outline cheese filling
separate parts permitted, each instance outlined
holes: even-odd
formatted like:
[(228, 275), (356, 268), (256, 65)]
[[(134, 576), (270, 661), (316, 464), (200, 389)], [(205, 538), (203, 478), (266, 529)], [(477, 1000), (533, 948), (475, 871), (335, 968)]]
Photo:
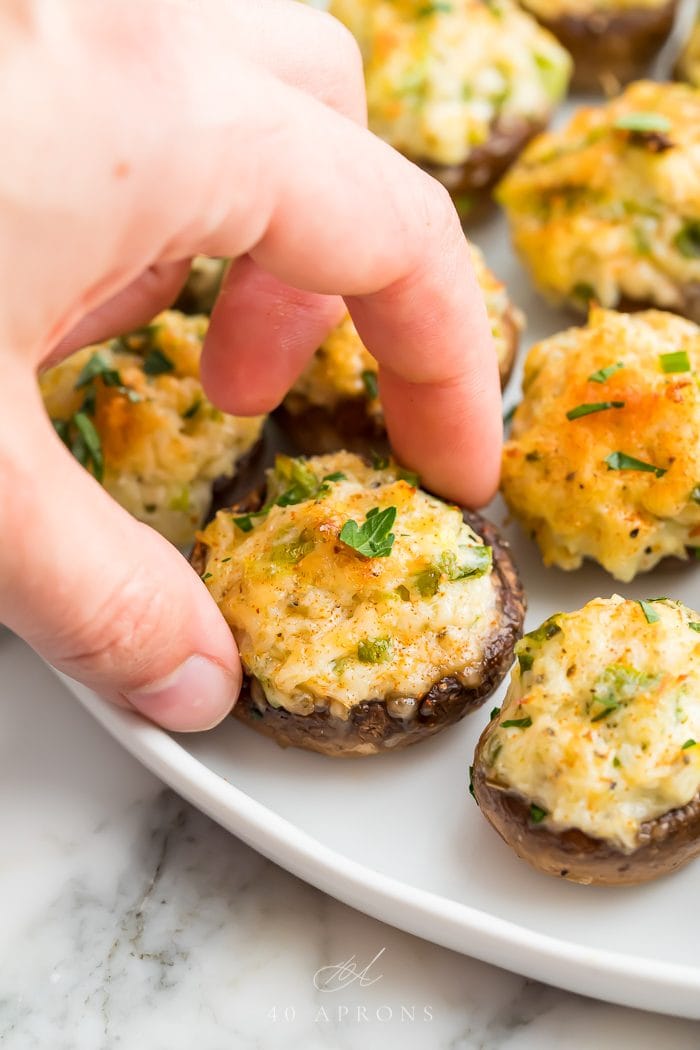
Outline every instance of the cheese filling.
[(353, 32), (363, 52), (370, 128), (406, 155), (446, 165), (464, 163), (474, 147), (487, 142), (494, 122), (545, 122), (553, 106), (565, 93), (572, 65), (567, 52), (527, 14), (508, 0), (452, 0), (448, 3), (412, 0), (331, 0), (330, 11)]
[(533, 804), (535, 822), (554, 831), (575, 828), (629, 853), (644, 843), (641, 825), (690, 802), (700, 789), (700, 615), (673, 601), (658, 598), (642, 603), (615, 596), (590, 602), (578, 612), (556, 615), (516, 645), (518, 662), (485, 755), (489, 780), (495, 787), (518, 793)]
[(537, 344), (527, 355), (523, 383), (524, 397), (514, 416), (510, 439), (503, 450), (502, 492), (510, 508), (539, 545), (545, 562), (566, 569), (578, 568), (585, 557), (594, 558), (619, 580), (628, 581), (670, 555), (686, 560), (689, 548), (700, 547), (700, 328), (681, 318), (655, 310), (629, 315), (594, 308), (585, 327), (569, 329)]
[[(143, 330), (77, 352), (40, 376), (40, 387), (46, 410), (69, 448), (102, 482), (107, 491), (129, 512), (181, 546), (190, 544), (211, 502), (212, 484), (216, 478), (233, 476), (236, 461), (255, 444), (261, 433), (263, 417), (239, 418), (223, 413), (206, 399), (199, 377), (199, 361), (208, 322), (204, 316), (186, 317), (176, 311), (165, 311)], [(86, 447), (83, 432), (86, 427), (91, 446)]]
[(686, 312), (685, 291), (700, 279), (700, 93), (684, 85), (638, 81), (607, 105), (580, 109), (565, 129), (539, 136), (523, 153), (500, 185), (497, 196), (507, 212), (514, 244), (541, 290), (553, 300), (569, 299), (584, 307), (591, 299), (604, 306), (617, 306), (624, 297)]
[[(268, 702), (304, 716), (325, 709), (344, 719), (355, 705), (367, 700), (383, 699), (397, 716), (414, 714), (417, 705), (401, 701), (422, 697), (438, 680), (453, 675), (470, 685), (479, 673), (485, 646), (499, 624), (500, 608), (492, 570), (491, 549), (465, 524), (460, 510), (418, 489), (413, 478), (389, 463), (370, 468), (358, 456), (343, 452), (302, 461), (280, 457), (268, 480), (269, 509), (259, 515), (237, 515), (222, 510), (200, 535), (208, 550), (203, 578), (233, 631), (246, 672), (257, 680)], [(391, 517), (396, 512), (390, 533), (377, 529), (380, 554), (372, 551), (373, 519), (383, 515), (380, 525)]]

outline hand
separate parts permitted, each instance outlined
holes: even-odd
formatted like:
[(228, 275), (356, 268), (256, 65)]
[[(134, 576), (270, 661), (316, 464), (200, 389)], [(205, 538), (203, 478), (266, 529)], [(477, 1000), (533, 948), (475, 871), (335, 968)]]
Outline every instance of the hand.
[(501, 434), (497, 369), (486, 318), (457, 216), (443, 188), (366, 131), (361, 62), (353, 40), (332, 18), (287, 0), (115, 0), (6, 0), (0, 12), (0, 133), (5, 147), (0, 172), (0, 356), (4, 396), (0, 422), (0, 527), (0, 617), (53, 664), (112, 699), (174, 730), (202, 729), (217, 723), (232, 708), (242, 675), (231, 633), (205, 588), (175, 549), (153, 531), (130, 518), (70, 456), (52, 431), (37, 393), (35, 371), (77, 347), (147, 321), (174, 298), (195, 252), (237, 258), (214, 312), (202, 362), (203, 382), (214, 402), (239, 415), (262, 412), (276, 405), (342, 311), (342, 295), (367, 346), (380, 362), (380, 391), (396, 455), (438, 491), (467, 505), (486, 501), (497, 481)]

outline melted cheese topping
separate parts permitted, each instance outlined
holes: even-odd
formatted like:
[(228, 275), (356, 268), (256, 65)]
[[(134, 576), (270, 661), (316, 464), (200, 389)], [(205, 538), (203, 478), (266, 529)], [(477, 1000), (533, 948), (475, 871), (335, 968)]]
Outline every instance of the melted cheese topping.
[(587, 20), (599, 14), (607, 17), (628, 12), (643, 11), (660, 9), (668, 6), (669, 0), (527, 0), (524, 6), (537, 17), (549, 21), (564, 17), (575, 16), (582, 19)]
[[(507, 211), (514, 244), (540, 289), (553, 300), (569, 299), (581, 305), (591, 297), (604, 306), (616, 306), (623, 296), (665, 307), (682, 309), (684, 287), (700, 280), (700, 93), (684, 85), (639, 81), (607, 105), (579, 110), (565, 129), (539, 136), (524, 152), (499, 187), (498, 198)], [(642, 134), (616, 127), (616, 122), (639, 116), (651, 116), (669, 131)]]
[[(118, 372), (120, 385), (107, 385), (99, 378), (94, 381), (95, 404), (92, 420), (100, 438), (104, 463), (103, 485), (118, 502), (140, 520), (147, 522), (176, 544), (184, 546), (192, 541), (211, 500), (212, 481), (233, 475), (236, 461), (255, 444), (261, 433), (263, 418), (235, 418), (216, 409), (205, 397), (199, 377), (199, 359), (208, 322), (205, 317), (186, 317), (173, 310), (160, 314), (146, 330), (79, 351), (40, 376), (40, 387), (46, 409), (52, 420), (67, 421), (80, 410), (86, 395), (86, 387), (76, 388), (80, 373), (97, 352), (109, 368)], [(155, 350), (173, 366), (162, 374), (147, 375), (143, 363)]]
[[(443, 677), (453, 674), (468, 683), (479, 670), (486, 645), (501, 617), (488, 549), (464, 522), (460, 510), (429, 495), (397, 476), (397, 468), (373, 469), (352, 453), (341, 452), (304, 461), (280, 460), (267, 488), (278, 494), (300, 468), (315, 484), (330, 474), (341, 473), (343, 478), (326, 482), (318, 496), (291, 505), (273, 506), (266, 514), (243, 523), (250, 531), (242, 531), (230, 513), (221, 511), (200, 536), (209, 549), (203, 578), (233, 631), (245, 670), (257, 679), (270, 703), (304, 715), (325, 708), (345, 719), (354, 705), (369, 699), (420, 698)], [(388, 556), (365, 557), (338, 539), (343, 525), (350, 520), (362, 525), (369, 510), (396, 507), (393, 548)]]
[[(578, 612), (553, 616), (544, 629), (525, 637), (516, 648), (521, 666), (514, 670), (509, 691), (486, 749), (485, 759), (492, 783), (516, 792), (545, 811), (543, 825), (557, 831), (574, 827), (630, 853), (639, 845), (640, 825), (688, 803), (700, 789), (700, 724), (700, 634), (689, 625), (700, 621), (700, 616), (679, 603), (662, 600), (649, 605), (656, 622), (649, 623), (639, 603), (615, 597), (594, 600)], [(529, 720), (531, 724), (503, 727), (503, 722)]]
[[(284, 403), (290, 412), (301, 414), (309, 404), (332, 408), (345, 399), (365, 398), (369, 415), (379, 419), (383, 418), (379, 399), (373, 396), (374, 386), (362, 376), (369, 371), (375, 377), (378, 371), (377, 362), (364, 346), (348, 314), (341, 323), (330, 333), (288, 395)], [(519, 333), (524, 326), (524, 317), (509, 299), (505, 286), (487, 266), (482, 253), (475, 245), (470, 245), (476, 276), (483, 294), (490, 323), (493, 342), (502, 375), (507, 371), (512, 351), (512, 324)]]
[(675, 73), (682, 79), (696, 87), (700, 87), (700, 19), (695, 23), (679, 57)]
[[(700, 546), (700, 329), (689, 321), (653, 310), (629, 316), (595, 308), (586, 327), (569, 329), (534, 346), (526, 359), (523, 385), (524, 397), (514, 416), (511, 438), (504, 447), (502, 489), (507, 504), (539, 545), (546, 565), (577, 569), (585, 556), (597, 560), (619, 580), (630, 581), (637, 572), (649, 570), (664, 556), (687, 557), (686, 546)], [(617, 451), (665, 472), (661, 477), (650, 471), (610, 469), (605, 459)], [(661, 354), (686, 354), (692, 371), (664, 372)], [(569, 420), (566, 413), (579, 405), (619, 402), (624, 405)], [(590, 380), (592, 373), (623, 363), (602, 382)]]
[(451, 0), (447, 3), (418, 0), (331, 0), (330, 9), (357, 37), (364, 59), (370, 128), (396, 148), (410, 156), (442, 164), (461, 164), (468, 158), (473, 147), (487, 142), (494, 121), (545, 121), (554, 105), (565, 93), (571, 65), (568, 53), (528, 15), (508, 0)]

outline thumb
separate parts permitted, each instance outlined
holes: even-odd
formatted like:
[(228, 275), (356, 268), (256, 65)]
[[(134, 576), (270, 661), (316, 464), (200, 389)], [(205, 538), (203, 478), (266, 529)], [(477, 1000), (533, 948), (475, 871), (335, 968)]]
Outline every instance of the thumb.
[(7, 367), (4, 378), (4, 405), (0, 417), (0, 527), (4, 541), (0, 547), (0, 620), (21, 636), (51, 664), (118, 704), (133, 708), (171, 731), (189, 731), (211, 728), (231, 710), (240, 687), (242, 672), (232, 634), (203, 584), (177, 550), (151, 529), (131, 518), (72, 457), (54, 433), (44, 411), (33, 377)]

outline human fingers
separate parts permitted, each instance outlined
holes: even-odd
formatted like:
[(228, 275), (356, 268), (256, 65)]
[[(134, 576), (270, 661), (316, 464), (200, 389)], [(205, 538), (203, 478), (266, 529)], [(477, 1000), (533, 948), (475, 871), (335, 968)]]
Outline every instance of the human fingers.
[(212, 598), (182, 556), (155, 532), (129, 516), (70, 455), (47, 420), (31, 373), (9, 367), (2, 378), (7, 398), (0, 420), (0, 479), (5, 496), (0, 507), (0, 526), (4, 539), (0, 556), (0, 619), (28, 641), (48, 662), (117, 703), (128, 706), (169, 729), (177, 731), (202, 730), (219, 722), (232, 708), (240, 687), (241, 672), (235, 643)]

